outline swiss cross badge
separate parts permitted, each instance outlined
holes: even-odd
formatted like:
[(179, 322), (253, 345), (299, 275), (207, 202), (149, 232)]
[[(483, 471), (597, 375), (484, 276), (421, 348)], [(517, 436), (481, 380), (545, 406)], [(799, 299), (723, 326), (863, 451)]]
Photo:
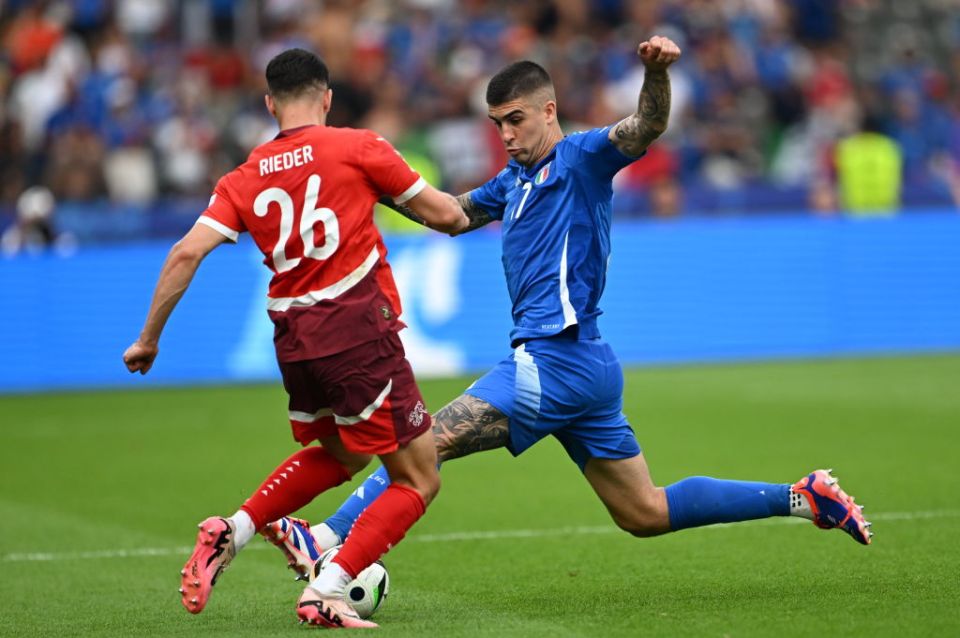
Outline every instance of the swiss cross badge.
[(421, 400), (418, 402), (408, 416), (408, 421), (415, 427), (420, 427), (422, 424), (426, 410)]

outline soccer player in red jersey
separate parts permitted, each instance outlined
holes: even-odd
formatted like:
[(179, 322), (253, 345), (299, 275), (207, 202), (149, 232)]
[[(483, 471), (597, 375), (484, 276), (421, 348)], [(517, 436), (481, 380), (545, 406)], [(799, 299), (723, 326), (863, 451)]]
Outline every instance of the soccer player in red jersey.
[(455, 199), (427, 185), (386, 140), (369, 131), (324, 126), (332, 99), (326, 66), (315, 54), (296, 48), (277, 55), (265, 69), (269, 92), (264, 101), (282, 130), (275, 139), (253, 150), (246, 162), (220, 179), (208, 206), (192, 229), (173, 247), (160, 273), (143, 331), (122, 357), (129, 371), (146, 374), (154, 364), (163, 327), (203, 259), (216, 247), (249, 231), (273, 274), (267, 298), (268, 313), (275, 325), (275, 345), (284, 385), (289, 395), (289, 417), (295, 439), (305, 447), (280, 465), (231, 518), (210, 517), (201, 523), (195, 550), (182, 571), (181, 603), (192, 613), (201, 612), (221, 571), (259, 529), (307, 504), (318, 494), (346, 481), (378, 455), (391, 476), (391, 487), (357, 520), (352, 534), (334, 560), (306, 588), (296, 609), (301, 621), (333, 627), (368, 627), (377, 625), (360, 619), (341, 599), (345, 585), (404, 536), (439, 490), (436, 449), (427, 414), (398, 336), (400, 303), (380, 234), (372, 222), (373, 206), (382, 195), (408, 207), (435, 229), (456, 234), (470, 223)]

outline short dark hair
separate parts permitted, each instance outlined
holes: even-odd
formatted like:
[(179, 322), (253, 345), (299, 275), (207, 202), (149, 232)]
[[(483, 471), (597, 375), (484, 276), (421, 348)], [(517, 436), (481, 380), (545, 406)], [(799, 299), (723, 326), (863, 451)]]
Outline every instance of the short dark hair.
[(329, 72), (323, 61), (314, 53), (298, 48), (294, 48), (282, 52), (273, 58), (267, 65), (265, 75), (270, 94), (275, 98), (297, 97), (304, 92), (313, 89), (326, 89), (329, 85)]
[(489, 105), (499, 105), (518, 98), (527, 96), (544, 88), (552, 89), (552, 81), (546, 70), (538, 64), (531, 61), (519, 61), (508, 65), (491, 78), (486, 90), (486, 100)]

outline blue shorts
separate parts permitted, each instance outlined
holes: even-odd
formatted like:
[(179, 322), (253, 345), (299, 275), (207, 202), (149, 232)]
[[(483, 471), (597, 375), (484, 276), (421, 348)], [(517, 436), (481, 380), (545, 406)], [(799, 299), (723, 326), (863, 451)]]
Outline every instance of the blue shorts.
[(600, 339), (577, 340), (559, 337), (531, 340), (517, 347), (509, 357), (498, 364), (466, 390), (466, 394), (485, 401), (509, 417), (509, 450), (515, 457), (547, 435), (555, 436), (582, 471), (589, 458), (617, 459), (634, 457), (642, 451), (622, 410), (623, 375), (619, 362), (609, 345)]

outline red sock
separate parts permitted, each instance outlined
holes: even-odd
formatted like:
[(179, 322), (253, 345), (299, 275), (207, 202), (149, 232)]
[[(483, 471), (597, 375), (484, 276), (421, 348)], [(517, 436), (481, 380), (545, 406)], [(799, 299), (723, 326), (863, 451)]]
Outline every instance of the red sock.
[(249, 514), (257, 530), (270, 522), (294, 512), (314, 499), (317, 495), (350, 479), (346, 469), (329, 453), (321, 447), (315, 446), (303, 449), (291, 456), (279, 466), (275, 470), (240, 508)]
[(400, 542), (410, 528), (425, 513), (426, 505), (420, 494), (414, 489), (401, 485), (391, 484), (358, 518), (342, 548), (333, 560), (352, 577), (377, 560), (393, 546)]

